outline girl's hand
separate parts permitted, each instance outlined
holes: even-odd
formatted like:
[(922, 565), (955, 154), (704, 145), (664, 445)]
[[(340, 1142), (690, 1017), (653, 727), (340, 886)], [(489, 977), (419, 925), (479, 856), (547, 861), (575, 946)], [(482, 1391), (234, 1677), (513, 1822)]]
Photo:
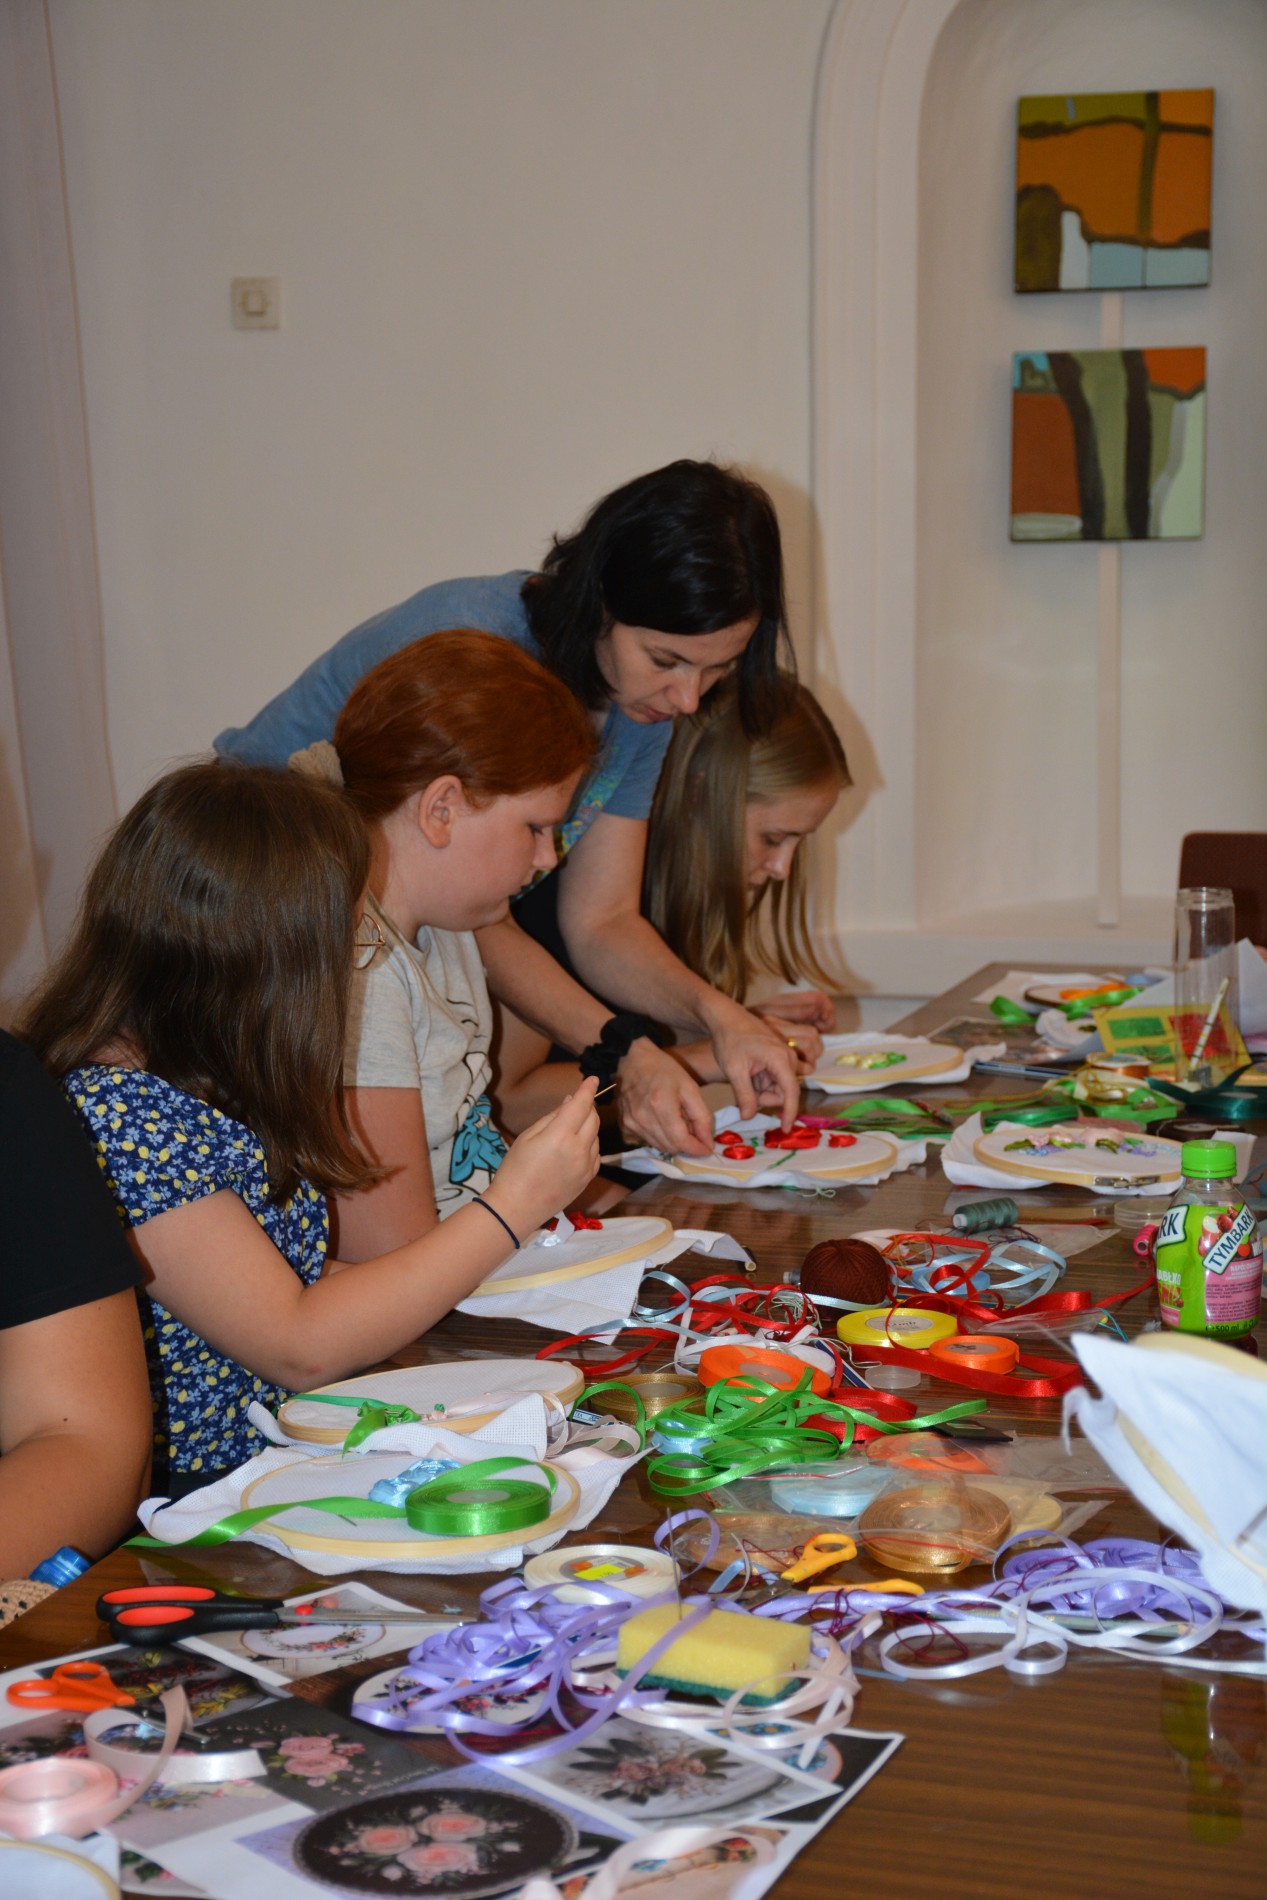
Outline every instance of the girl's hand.
[(829, 1033), (834, 1030), (836, 1020), (834, 1003), (825, 993), (815, 990), (798, 990), (778, 994), (762, 1000), (755, 1007), (762, 1016), (773, 1016), (788, 1022), (807, 1025), (820, 1032)]
[(594, 1103), (599, 1082), (590, 1076), (552, 1113), (527, 1128), (513, 1143), (483, 1198), (497, 1209), (521, 1238), (572, 1202), (594, 1176), (599, 1166), (599, 1119)]

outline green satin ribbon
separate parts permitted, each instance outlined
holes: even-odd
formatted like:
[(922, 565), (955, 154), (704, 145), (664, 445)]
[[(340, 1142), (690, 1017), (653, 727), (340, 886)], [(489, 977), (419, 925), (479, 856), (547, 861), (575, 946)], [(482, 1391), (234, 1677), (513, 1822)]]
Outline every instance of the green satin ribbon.
[(625, 1393), (633, 1401), (636, 1417), (631, 1423), (638, 1436), (639, 1450), (645, 1449), (647, 1430), (647, 1418), (644, 1403), (639, 1393), (632, 1385), (620, 1380), (599, 1381), (585, 1387), (571, 1409), (569, 1416), (575, 1418), (577, 1411), (588, 1403), (591, 1398), (605, 1391), (619, 1391)]
[[(527, 1528), (548, 1518), (557, 1481), (552, 1471), (515, 1456), (479, 1460), (436, 1477), (410, 1492), (401, 1506), (380, 1503), (367, 1497), (332, 1497), (252, 1507), (229, 1514), (177, 1546), (159, 1538), (139, 1537), (128, 1541), (133, 1548), (166, 1549), (218, 1546), (292, 1510), (308, 1510), (354, 1520), (406, 1521), (417, 1534), (432, 1536), (475, 1536)], [(505, 1471), (523, 1467), (544, 1469), (549, 1485), (544, 1487), (532, 1481), (501, 1477)]]
[(1124, 987), (1118, 989), (1054, 1005), (1071, 1021), (1091, 1016), (1094, 1010), (1116, 1008), (1133, 999), (1142, 992), (1137, 987)]
[(1023, 1024), (1033, 1025), (1035, 1012), (1028, 1010), (1004, 996), (996, 996), (988, 1006), (991, 1013), (1003, 1023), (1017, 1025)]
[[(421, 1415), (406, 1405), (387, 1403), (354, 1395), (337, 1395), (319, 1392), (294, 1394), (294, 1400), (358, 1408), (358, 1418), (351, 1428), (344, 1442), (343, 1449), (345, 1453), (353, 1450), (376, 1432), (390, 1426), (423, 1422)], [(434, 1409), (443, 1413), (444, 1407), (438, 1404)]]
[[(971, 1399), (909, 1421), (885, 1420), (863, 1409), (813, 1395), (809, 1367), (793, 1389), (776, 1388), (755, 1375), (716, 1383), (699, 1399), (686, 1400), (656, 1416), (655, 1433), (690, 1441), (690, 1451), (662, 1453), (648, 1462), (647, 1471), (651, 1488), (662, 1495), (687, 1496), (770, 1470), (833, 1462), (852, 1446), (856, 1427), (861, 1424), (888, 1434), (920, 1430), (985, 1410), (985, 1399)], [(848, 1427), (843, 1438), (807, 1422), (812, 1418), (842, 1419)]]

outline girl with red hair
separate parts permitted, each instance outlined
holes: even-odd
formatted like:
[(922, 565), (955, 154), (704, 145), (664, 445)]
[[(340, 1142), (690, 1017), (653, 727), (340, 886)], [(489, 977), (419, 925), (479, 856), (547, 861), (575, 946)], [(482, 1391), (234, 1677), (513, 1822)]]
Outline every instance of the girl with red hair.
[(489, 1185), (506, 1150), (489, 1109), (491, 1004), (474, 932), (506, 918), (513, 895), (555, 865), (555, 834), (597, 749), (594, 726), (568, 688), (527, 652), (487, 632), (449, 629), (415, 641), (376, 665), (356, 684), (337, 721), (333, 747), (320, 742), (292, 760), (337, 775), (367, 827), (372, 851), (365, 912), (383, 943), (353, 976), (343, 1078), (351, 1127), (382, 1177), (370, 1190), (335, 1197), (340, 1257), (364, 1259), (423, 1235)]

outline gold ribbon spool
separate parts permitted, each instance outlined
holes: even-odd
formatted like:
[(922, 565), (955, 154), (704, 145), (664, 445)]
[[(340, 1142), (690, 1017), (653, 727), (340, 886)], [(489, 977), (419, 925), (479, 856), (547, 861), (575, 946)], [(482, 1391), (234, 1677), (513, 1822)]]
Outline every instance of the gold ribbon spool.
[[(639, 1395), (647, 1420), (653, 1419), (672, 1406), (701, 1394), (702, 1386), (694, 1377), (673, 1372), (628, 1375), (619, 1382)], [(614, 1388), (600, 1392), (590, 1404), (596, 1409), (612, 1416), (622, 1423), (635, 1423), (638, 1416), (631, 1394)]]
[(892, 1490), (873, 1500), (858, 1520), (858, 1537), (875, 1561), (903, 1572), (952, 1574), (974, 1563), (986, 1563), (1011, 1532), (1011, 1514), (1005, 1502), (997, 1494), (958, 1483), (933, 1482)]

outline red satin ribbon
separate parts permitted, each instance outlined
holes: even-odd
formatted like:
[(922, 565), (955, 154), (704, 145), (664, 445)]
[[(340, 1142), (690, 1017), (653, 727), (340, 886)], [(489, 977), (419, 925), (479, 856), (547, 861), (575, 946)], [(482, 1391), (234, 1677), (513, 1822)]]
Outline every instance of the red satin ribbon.
[[(622, 1334), (639, 1334), (645, 1336), (643, 1342), (614, 1358), (593, 1363), (605, 1373), (613, 1373), (636, 1366), (664, 1345), (675, 1343), (678, 1337), (676, 1332), (656, 1327), (636, 1325), (620, 1329)], [(610, 1343), (600, 1335), (580, 1334), (554, 1340), (537, 1351), (536, 1359), (547, 1359), (576, 1350), (579, 1357), (582, 1350), (605, 1346)]]
[(863, 1363), (896, 1363), (954, 1384), (1001, 1396), (1038, 1398), (1059, 1396), (1073, 1386), (1085, 1382), (1080, 1365), (1031, 1355), (1022, 1356), (1015, 1371), (1001, 1375), (954, 1366), (932, 1356), (929, 1351), (891, 1346), (854, 1345), (852, 1350), (855, 1361)]

